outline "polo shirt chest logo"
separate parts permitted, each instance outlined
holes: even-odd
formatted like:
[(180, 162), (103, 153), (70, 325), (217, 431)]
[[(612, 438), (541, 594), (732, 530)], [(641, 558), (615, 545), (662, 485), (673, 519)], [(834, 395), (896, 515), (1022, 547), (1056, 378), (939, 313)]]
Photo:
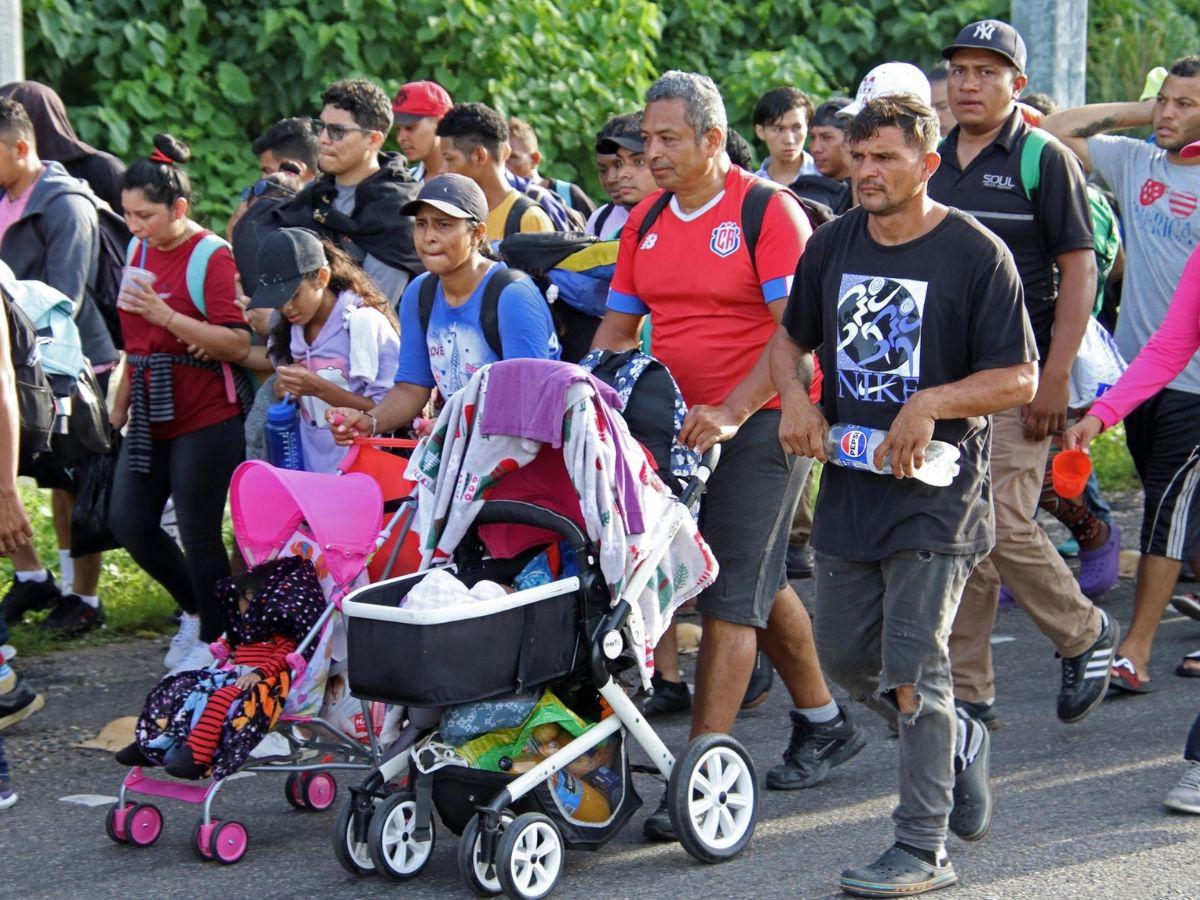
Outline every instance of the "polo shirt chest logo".
[(982, 184), (984, 188), (1008, 191), (1013, 191), (1017, 188), (1011, 175), (995, 174), (985, 173), (982, 177)]
[(713, 253), (722, 258), (726, 258), (735, 252), (741, 245), (741, 227), (733, 221), (724, 221), (714, 228), (710, 240), (710, 248)]

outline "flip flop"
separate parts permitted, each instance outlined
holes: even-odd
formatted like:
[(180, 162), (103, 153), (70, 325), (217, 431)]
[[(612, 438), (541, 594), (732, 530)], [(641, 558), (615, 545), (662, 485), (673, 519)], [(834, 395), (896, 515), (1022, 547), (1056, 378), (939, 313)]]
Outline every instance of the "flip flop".
[(1186, 664), (1190, 661), (1200, 664), (1200, 655), (1200, 651), (1195, 651), (1185, 655), (1175, 671), (1176, 676), (1187, 678), (1200, 678), (1200, 665), (1195, 668), (1189, 668)]
[(1196, 620), (1200, 620), (1200, 594), (1190, 592), (1179, 594), (1173, 596), (1171, 602), (1172, 607), (1178, 612), (1183, 615)]
[(1113, 660), (1110, 684), (1110, 690), (1122, 692), (1142, 694), (1151, 692), (1155, 690), (1151, 685), (1141, 680), (1133, 663), (1121, 656), (1116, 656)]

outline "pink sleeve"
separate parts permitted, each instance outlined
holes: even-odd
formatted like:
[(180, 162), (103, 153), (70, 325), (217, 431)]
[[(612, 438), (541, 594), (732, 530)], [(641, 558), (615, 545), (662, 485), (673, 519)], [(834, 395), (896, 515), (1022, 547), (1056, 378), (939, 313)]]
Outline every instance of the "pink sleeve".
[(1114, 386), (1093, 404), (1089, 412), (1101, 420), (1106, 429), (1123, 419), (1137, 406), (1154, 395), (1182, 372), (1200, 347), (1200, 247), (1190, 256), (1162, 323)]

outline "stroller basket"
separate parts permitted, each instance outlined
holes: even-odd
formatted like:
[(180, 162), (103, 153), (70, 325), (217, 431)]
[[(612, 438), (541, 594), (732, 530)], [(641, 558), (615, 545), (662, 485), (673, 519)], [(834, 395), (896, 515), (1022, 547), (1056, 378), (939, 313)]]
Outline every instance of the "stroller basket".
[(439, 706), (471, 702), (531, 688), (570, 674), (589, 662), (586, 622), (608, 606), (608, 596), (588, 540), (569, 519), (532, 505), (513, 501), (487, 502), (476, 521), (480, 524), (510, 522), (552, 529), (574, 544), (581, 574), (495, 599), (433, 610), (405, 610), (400, 604), (409, 591), (427, 575), (423, 572), (358, 589), (342, 604), (347, 626), (349, 683), (355, 697), (411, 706)]

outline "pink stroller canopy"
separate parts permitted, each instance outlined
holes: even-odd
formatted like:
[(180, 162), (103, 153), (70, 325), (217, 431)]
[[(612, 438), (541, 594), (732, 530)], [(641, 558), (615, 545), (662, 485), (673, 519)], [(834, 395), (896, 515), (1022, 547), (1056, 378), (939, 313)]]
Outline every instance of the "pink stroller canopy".
[(336, 475), (279, 469), (261, 461), (243, 462), (235, 471), (230, 486), (231, 512), (235, 536), (240, 547), (252, 565), (264, 561), (290, 538), (301, 523), (306, 522), (312, 537), (322, 549), (330, 573), (339, 584), (345, 584), (363, 569), (381, 531), (383, 519), (383, 499), (377, 483), (365, 474)]

